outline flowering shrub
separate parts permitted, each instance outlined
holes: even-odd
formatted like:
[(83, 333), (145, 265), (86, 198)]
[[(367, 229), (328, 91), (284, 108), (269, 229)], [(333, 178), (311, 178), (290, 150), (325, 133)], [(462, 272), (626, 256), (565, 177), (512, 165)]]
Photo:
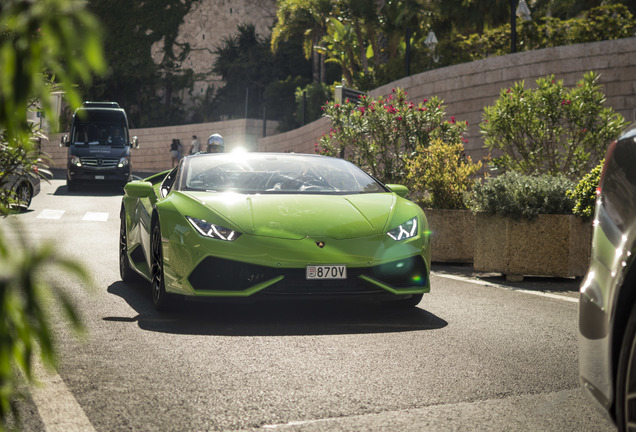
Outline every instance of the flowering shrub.
[(619, 135), (625, 124), (623, 117), (609, 108), (604, 107), (605, 98), (600, 89), (598, 74), (588, 71), (573, 89), (565, 88), (562, 81), (556, 81), (554, 76), (538, 79), (536, 89), (525, 90), (523, 81), (501, 91), (499, 98), (493, 106), (484, 108), (484, 120), (480, 126), (485, 138), (485, 146), (496, 153), (493, 164), (503, 172), (514, 170), (524, 174), (544, 173), (552, 175), (564, 175), (577, 181), (603, 158), (608, 144)]
[(418, 148), (415, 156), (407, 161), (407, 183), (416, 194), (421, 191), (426, 192), (420, 197), (416, 197), (422, 207), (445, 209), (467, 209), (464, 199), (464, 194), (471, 190), (476, 181), (475, 176), (482, 167), (481, 160), (474, 164), (470, 157), (464, 154), (464, 147), (462, 143), (445, 143), (436, 138), (427, 148)]
[(331, 102), (324, 107), (324, 115), (331, 119), (331, 128), (329, 134), (324, 134), (316, 145), (316, 153), (345, 157), (380, 180), (386, 183), (402, 183), (407, 176), (406, 161), (419, 151), (426, 148), (432, 140), (437, 139), (447, 142), (460, 142), (467, 127), (466, 122), (457, 122), (453, 116), (447, 121), (445, 110), (440, 99), (435, 97), (417, 104), (406, 100), (406, 93), (400, 88), (387, 97), (371, 98), (362, 96), (358, 101), (347, 100), (343, 103)]

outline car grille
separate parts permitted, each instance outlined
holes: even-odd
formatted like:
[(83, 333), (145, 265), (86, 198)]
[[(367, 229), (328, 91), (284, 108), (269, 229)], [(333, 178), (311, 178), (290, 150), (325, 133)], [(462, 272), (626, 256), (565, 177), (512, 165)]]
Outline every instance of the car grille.
[(214, 290), (232, 292), (240, 292), (258, 284), (283, 275), (281, 280), (262, 291), (263, 293), (292, 294), (346, 294), (385, 293), (385, 290), (358, 276), (364, 275), (397, 289), (428, 285), (426, 264), (420, 255), (378, 266), (363, 268), (347, 268), (347, 280), (306, 280), (305, 275), (305, 269), (282, 269), (256, 265), (212, 257), (207, 257), (193, 270), (188, 279), (193, 288), (198, 291), (207, 291)]
[(103, 168), (112, 167), (116, 167), (120, 161), (117, 159), (110, 159), (94, 158), (82, 157), (81, 160), (82, 165), (90, 167), (105, 167)]

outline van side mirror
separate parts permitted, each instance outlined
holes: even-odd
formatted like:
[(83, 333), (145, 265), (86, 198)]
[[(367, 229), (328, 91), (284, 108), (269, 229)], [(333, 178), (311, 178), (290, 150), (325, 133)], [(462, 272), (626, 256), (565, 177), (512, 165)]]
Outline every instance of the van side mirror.
[(139, 147), (138, 138), (137, 136), (133, 136), (131, 140), (131, 146), (136, 149), (140, 148)]
[(69, 145), (68, 134), (67, 136), (66, 134), (61, 137), (60, 146), (61, 147), (68, 147)]

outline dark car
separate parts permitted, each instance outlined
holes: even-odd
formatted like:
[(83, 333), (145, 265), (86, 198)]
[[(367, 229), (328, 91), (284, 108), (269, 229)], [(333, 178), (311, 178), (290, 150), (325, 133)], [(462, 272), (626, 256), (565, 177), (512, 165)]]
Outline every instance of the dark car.
[(597, 193), (591, 258), (589, 270), (580, 288), (579, 315), (579, 356), (581, 385), (592, 398), (616, 423), (620, 430), (633, 430), (636, 426), (636, 267), (634, 260), (636, 249), (636, 128), (626, 133), (610, 145), (606, 157)]

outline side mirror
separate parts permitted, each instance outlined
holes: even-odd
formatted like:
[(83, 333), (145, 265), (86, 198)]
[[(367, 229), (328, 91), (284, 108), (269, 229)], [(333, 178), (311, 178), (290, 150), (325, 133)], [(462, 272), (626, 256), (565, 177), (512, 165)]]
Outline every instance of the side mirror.
[(397, 194), (399, 196), (405, 199), (409, 192), (408, 188), (402, 185), (392, 184), (387, 184), (386, 186), (393, 192)]
[(138, 138), (137, 136), (133, 136), (131, 140), (131, 144), (132, 148), (137, 149), (139, 148)]
[(147, 198), (155, 195), (153, 184), (149, 182), (141, 181), (133, 181), (128, 183), (124, 186), (124, 190), (126, 194), (130, 197), (137, 198)]
[(61, 147), (68, 147), (69, 145), (68, 134), (67, 136), (66, 134), (61, 137), (60, 146)]

